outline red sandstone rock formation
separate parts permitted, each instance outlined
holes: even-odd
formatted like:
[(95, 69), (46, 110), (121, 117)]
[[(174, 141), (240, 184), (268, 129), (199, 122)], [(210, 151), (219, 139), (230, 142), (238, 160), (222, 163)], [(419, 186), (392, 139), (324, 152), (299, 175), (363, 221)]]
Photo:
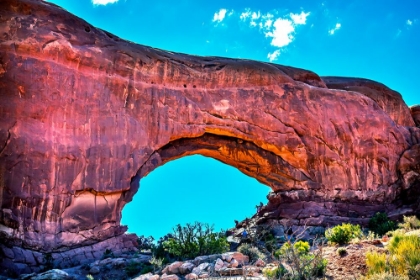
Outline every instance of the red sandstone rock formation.
[(296, 224), (321, 225), (332, 224), (350, 220), (362, 222), (375, 212), (382, 210), (394, 215), (418, 211), (420, 132), (415, 126), (412, 114), (418, 125), (418, 110), (408, 108), (398, 93), (381, 84), (368, 80), (327, 77), (322, 78), (310, 71), (261, 62), (212, 57), (199, 57), (169, 52), (131, 43), (98, 29), (52, 4), (34, 0), (2, 0), (0, 4), (0, 231), (4, 259), (16, 260), (16, 256), (26, 255), (13, 263), (22, 265), (22, 270), (36, 269), (40, 262), (29, 257), (37, 252), (70, 252), (83, 255), (92, 244), (121, 236), (126, 229), (120, 225), (121, 211), (137, 190), (140, 178), (165, 162), (190, 154), (201, 154), (215, 158), (237, 168), (271, 187), (273, 191), (265, 211), (265, 219), (290, 219)]

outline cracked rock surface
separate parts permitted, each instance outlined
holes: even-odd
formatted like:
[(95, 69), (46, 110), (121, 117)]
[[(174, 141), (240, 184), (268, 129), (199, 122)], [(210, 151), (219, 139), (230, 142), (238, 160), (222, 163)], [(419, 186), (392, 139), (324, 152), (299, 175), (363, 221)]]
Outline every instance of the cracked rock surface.
[[(418, 107), (408, 108), (400, 94), (379, 83), (363, 79), (331, 77), (320, 77), (311, 71), (262, 62), (214, 57), (199, 57), (165, 51), (128, 42), (95, 27), (49, 2), (30, 0), (1, 0), (0, 8), (0, 232), (2, 248), (22, 248), (40, 253), (66, 251), (93, 245), (122, 235), (127, 229), (120, 225), (121, 211), (137, 191), (140, 178), (166, 162), (186, 155), (199, 154), (212, 157), (233, 166), (269, 186), (273, 190), (264, 214), (266, 220), (291, 219), (295, 224), (330, 225), (346, 221), (364, 222), (377, 211), (386, 211), (393, 217), (418, 211), (420, 186), (420, 136)], [(43, 261), (34, 258), (33, 267)], [(22, 265), (33, 261), (22, 258)]]

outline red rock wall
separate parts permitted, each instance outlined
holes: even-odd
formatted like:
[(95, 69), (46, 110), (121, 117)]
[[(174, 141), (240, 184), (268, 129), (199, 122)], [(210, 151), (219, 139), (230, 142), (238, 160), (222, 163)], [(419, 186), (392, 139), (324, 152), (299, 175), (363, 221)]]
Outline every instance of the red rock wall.
[[(352, 218), (361, 222), (378, 210), (385, 210), (395, 215), (417, 211), (417, 197), (407, 198), (419, 188), (418, 144), (420, 134), (407, 107), (398, 93), (372, 81), (328, 77), (322, 78), (310, 71), (260, 62), (213, 57), (198, 57), (164, 51), (130, 43), (96, 28), (52, 4), (33, 0), (3, 0), (0, 4), (0, 161), (0, 234), (7, 244), (44, 252), (80, 247), (121, 235), (125, 229), (120, 226), (121, 210), (137, 190), (139, 178), (163, 163), (188, 154), (201, 154), (213, 157), (238, 168), (243, 172), (270, 186), (276, 193), (270, 196), (266, 219), (293, 219), (296, 223), (329, 224)], [(416, 157), (415, 161), (400, 163), (402, 154)]]

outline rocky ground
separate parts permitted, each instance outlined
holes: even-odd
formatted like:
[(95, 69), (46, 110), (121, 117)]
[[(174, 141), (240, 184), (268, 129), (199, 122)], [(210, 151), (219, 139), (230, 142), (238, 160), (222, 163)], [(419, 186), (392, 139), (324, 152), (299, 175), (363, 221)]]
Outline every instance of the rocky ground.
[[(234, 279), (241, 279), (246, 275), (248, 279), (266, 279), (262, 274), (262, 268), (273, 264), (267, 264), (259, 260), (243, 266), (244, 263), (248, 263), (248, 257), (238, 252), (231, 252), (229, 253), (198, 257), (193, 260), (182, 262), (175, 262), (168, 265), (154, 273), (139, 273), (129, 276), (132, 271), (149, 260), (143, 255), (139, 258), (138, 254), (128, 258), (108, 258), (85, 265), (62, 270), (56, 269), (39, 274), (32, 274), (22, 275), (17, 279), (30, 280), (56, 279), (71, 280), (77, 280), (94, 279), (99, 280), (124, 279), (147, 280), (189, 280), (215, 278)], [(342, 257), (337, 252), (338, 246), (331, 245), (323, 247), (323, 255), (328, 261), (326, 276), (319, 279), (358, 279), (367, 272), (365, 256), (368, 251), (385, 251), (384, 246), (386, 243), (378, 239), (369, 241), (365, 240), (340, 247), (345, 248), (346, 252)], [(9, 278), (0, 278), (0, 280)]]

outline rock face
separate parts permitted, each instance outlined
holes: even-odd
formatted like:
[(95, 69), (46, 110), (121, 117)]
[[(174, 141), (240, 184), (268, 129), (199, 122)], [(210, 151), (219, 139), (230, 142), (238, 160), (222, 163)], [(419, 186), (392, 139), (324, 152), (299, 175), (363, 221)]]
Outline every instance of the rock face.
[(166, 162), (186, 155), (199, 154), (212, 157), (235, 167), (273, 189), (263, 213), (266, 220), (291, 219), (297, 224), (318, 225), (335, 224), (345, 221), (363, 222), (377, 211), (385, 211), (395, 216), (418, 211), (420, 133), (413, 120), (412, 114), (418, 124), (418, 111), (408, 108), (398, 93), (381, 84), (369, 80), (326, 77), (322, 78), (310, 71), (272, 64), (215, 57), (198, 57), (168, 52), (131, 43), (96, 28), (53, 4), (34, 0), (1, 0), (0, 7), (0, 228), (2, 263), (26, 269), (32, 260), (6, 253), (20, 247), (31, 255), (81, 250), (120, 236), (127, 229), (120, 225), (121, 211), (138, 190), (140, 178)]

